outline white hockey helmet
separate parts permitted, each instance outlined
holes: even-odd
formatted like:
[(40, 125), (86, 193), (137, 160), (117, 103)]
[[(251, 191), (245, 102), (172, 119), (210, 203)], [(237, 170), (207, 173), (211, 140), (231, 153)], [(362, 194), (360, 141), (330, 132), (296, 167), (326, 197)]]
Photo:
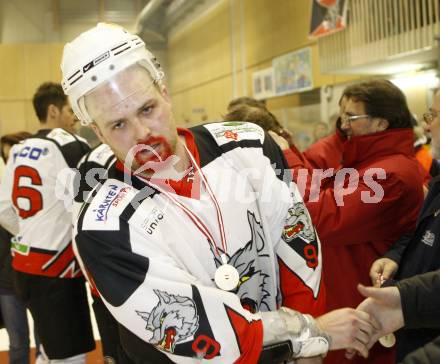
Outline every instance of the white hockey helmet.
[(163, 80), (164, 74), (154, 55), (146, 49), (145, 44), (139, 36), (130, 33), (120, 26), (106, 23), (98, 23), (97, 26), (81, 34), (71, 42), (65, 45), (61, 64), (62, 76), (62, 86), (65, 93), (69, 98), (72, 108), (82, 125), (89, 125), (93, 121), (85, 108), (84, 96), (96, 87), (111, 78), (117, 73), (136, 63), (146, 68), (150, 74), (154, 82), (159, 83)]

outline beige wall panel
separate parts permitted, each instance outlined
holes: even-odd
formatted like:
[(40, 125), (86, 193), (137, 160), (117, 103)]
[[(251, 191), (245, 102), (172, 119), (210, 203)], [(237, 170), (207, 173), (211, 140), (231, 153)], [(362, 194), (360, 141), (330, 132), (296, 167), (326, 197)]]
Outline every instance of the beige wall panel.
[[(172, 95), (172, 99), (176, 118), (176, 123), (180, 126), (186, 126), (200, 124), (205, 118), (209, 121), (213, 121), (220, 120), (226, 112), (226, 107), (232, 97), (231, 92), (231, 79), (230, 76), (218, 79), (208, 84), (201, 85), (190, 90)], [(189, 122), (185, 123), (186, 118)]]
[(26, 131), (33, 133), (40, 129), (40, 124), (38, 119), (35, 113), (31, 100), (29, 100), (25, 105), (26, 128)]
[(21, 45), (8, 45), (0, 44), (0, 69), (3, 70), (0, 82), (0, 101), (9, 100), (13, 100), (19, 98), (23, 98), (25, 94), (25, 83), (26, 75), (24, 71), (25, 70), (24, 47)]
[(427, 94), (426, 85), (415, 85), (417, 86), (405, 87), (406, 88), (401, 87), (401, 89), (404, 93), (407, 98), (407, 100), (410, 111), (416, 115), (419, 121), (423, 121), (423, 113), (427, 112), (428, 108), (432, 105), (427, 106)]
[(54, 82), (61, 82), (61, 76), (62, 78), (60, 65), (61, 63), (63, 50), (64, 48), (64, 44), (58, 43), (52, 43), (49, 48), (50, 66), (50, 80)]
[(289, 94), (291, 95), (287, 95), (268, 99), (267, 102), (267, 108), (270, 110), (275, 110), (294, 107), (299, 106), (300, 103), (299, 98), (299, 94)]
[(24, 130), (31, 132), (35, 132), (39, 128), (39, 124), (34, 112), (32, 104), (32, 98), (37, 87), (42, 83), (47, 81), (60, 82), (61, 76), (59, 65), (61, 60), (63, 44), (25, 44), (21, 45), (0, 45), (0, 67), (9, 71), (2, 74), (0, 85), (0, 117), (1, 123), (0, 130), (1, 134)]
[(25, 68), (24, 70), (26, 77), (25, 81), (26, 87), (26, 98), (31, 99), (39, 85), (40, 85), (44, 82), (61, 82), (61, 71), (60, 67), (63, 49), (64, 45), (60, 43), (53, 43), (49, 44), (26, 44), (24, 47), (24, 64)]
[(323, 86), (323, 85), (332, 84), (334, 83), (334, 76), (330, 75), (323, 74), (320, 72), (319, 55), (319, 51), (318, 46), (319, 45), (315, 44), (311, 46), (312, 54), (312, 69), (313, 87), (315, 88)]
[(311, 0), (243, 0), (245, 3), (245, 12), (246, 16), (245, 21), (247, 61), (247, 65), (251, 66), (272, 58), (306, 46), (312, 43), (307, 37), (309, 27), (311, 7)]
[(50, 81), (51, 71), (50, 51), (49, 50), (50, 46), (43, 44), (28, 44), (24, 46), (24, 72), (26, 76), (25, 79), (25, 99), (32, 99), (36, 89), (43, 82)]
[[(44, 41), (45, 36), (50, 28), (48, 27), (48, 23), (51, 19), (46, 11), (49, 8), (50, 0), (14, 0), (1, 2), (3, 14), (1, 25), (2, 33), (2, 42), (7, 43), (40, 42)], [(16, 27), (18, 23), (20, 27)]]
[(223, 77), (231, 72), (230, 61), (229, 18), (229, 11), (228, 2), (226, 1), (211, 12), (184, 31), (170, 40), (168, 57), (169, 77), (172, 93), (178, 92), (199, 84), (205, 83), (217, 78)]
[(6, 102), (0, 102), (0, 131), (1, 135), (21, 131), (27, 131), (26, 118), (26, 101), (22, 101)]

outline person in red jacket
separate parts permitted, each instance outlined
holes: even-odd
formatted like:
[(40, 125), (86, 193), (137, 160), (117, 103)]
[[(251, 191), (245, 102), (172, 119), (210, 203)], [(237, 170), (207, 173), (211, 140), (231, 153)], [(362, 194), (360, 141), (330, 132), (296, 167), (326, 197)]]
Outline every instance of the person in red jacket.
[[(307, 168), (310, 176), (306, 188), (307, 207), (321, 237), (323, 253), (323, 275), (327, 290), (327, 310), (347, 306), (356, 307), (362, 299), (356, 288), (357, 283), (369, 284), (369, 268), (374, 260), (383, 255), (398, 237), (414, 229), (418, 213), (423, 203), (423, 175), (414, 156), (411, 117), (404, 94), (388, 80), (374, 80), (347, 87), (343, 94), (346, 100), (341, 117), (341, 129), (347, 139), (338, 147), (339, 139), (333, 137), (334, 149), (327, 138), (327, 150), (340, 153), (341, 163), (339, 167), (333, 165), (321, 166), (321, 170), (315, 169), (306, 156), (293, 148), (284, 150), (286, 158), (295, 175), (296, 169)], [(368, 363), (385, 364), (394, 362), (394, 350), (383, 348), (377, 343), (370, 353)], [(328, 353), (325, 364), (356, 363), (367, 362), (357, 357), (354, 362), (346, 360), (343, 352)]]

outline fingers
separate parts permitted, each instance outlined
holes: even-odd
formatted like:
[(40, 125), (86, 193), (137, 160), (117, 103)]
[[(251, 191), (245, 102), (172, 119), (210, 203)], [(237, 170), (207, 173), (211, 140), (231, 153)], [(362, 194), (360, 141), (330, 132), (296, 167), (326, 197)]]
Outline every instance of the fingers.
[(356, 339), (353, 343), (352, 348), (353, 349), (357, 351), (362, 357), (367, 358), (368, 358), (368, 355), (369, 351), (366, 345), (361, 342), (357, 340)]
[(372, 326), (375, 332), (382, 330), (382, 324), (378, 321), (374, 315), (370, 315), (370, 323)]
[(353, 359), (356, 354), (356, 351), (352, 349), (347, 349), (345, 353), (345, 357), (350, 360)]
[(361, 311), (353, 310), (352, 314), (354, 315), (352, 323), (352, 330), (351, 342), (349, 346), (350, 349), (354, 349), (356, 351), (365, 358), (367, 358), (369, 349), (368, 345), (370, 344), (371, 337), (375, 331), (370, 321), (370, 315), (366, 313)]
[(394, 275), (398, 268), (398, 264), (394, 261), (388, 258), (380, 258), (373, 263), (370, 269), (370, 278), (374, 287), (380, 287), (383, 282), (394, 277)]
[(371, 324), (370, 323), (371, 317), (369, 313), (359, 310), (354, 310), (353, 308), (353, 312), (356, 317), (358, 325), (358, 327), (365, 331), (370, 332), (373, 328)]
[[(367, 335), (367, 338), (364, 340), (360, 340), (366, 344), (367, 342), (368, 344), (369, 339), (373, 334), (375, 331), (376, 330), (374, 326), (371, 322), (369, 316), (369, 321), (359, 321), (359, 331), (361, 331), (363, 335), (361, 336)], [(359, 338), (362, 337), (358, 335)]]
[(355, 339), (367, 347), (370, 341), (371, 332), (364, 331), (361, 329), (359, 329), (356, 334), (356, 335)]
[(380, 278), (383, 272), (383, 260), (381, 259), (377, 260), (372, 264), (370, 271), (370, 278), (373, 286), (378, 287), (380, 287)]
[(397, 265), (392, 264), (394, 263), (388, 263), (390, 264), (385, 264), (383, 271), (383, 275), (382, 276), (384, 280), (392, 279), (393, 278), (396, 271), (396, 269)]

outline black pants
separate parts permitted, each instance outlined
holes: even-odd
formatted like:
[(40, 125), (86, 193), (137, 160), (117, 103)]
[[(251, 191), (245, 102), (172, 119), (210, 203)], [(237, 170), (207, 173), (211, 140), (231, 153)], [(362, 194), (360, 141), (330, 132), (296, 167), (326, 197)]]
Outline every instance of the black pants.
[(135, 362), (128, 357), (121, 345), (119, 330), (119, 325), (99, 297), (93, 296), (93, 305), (92, 305), (95, 315), (101, 339), (104, 362), (119, 364), (135, 364)]
[(14, 280), (18, 295), (25, 303), (32, 315), (36, 332), (49, 359), (62, 359), (94, 350), (95, 346), (92, 329), (84, 279), (82, 278), (65, 279), (26, 274), (21, 272), (14, 272)]

